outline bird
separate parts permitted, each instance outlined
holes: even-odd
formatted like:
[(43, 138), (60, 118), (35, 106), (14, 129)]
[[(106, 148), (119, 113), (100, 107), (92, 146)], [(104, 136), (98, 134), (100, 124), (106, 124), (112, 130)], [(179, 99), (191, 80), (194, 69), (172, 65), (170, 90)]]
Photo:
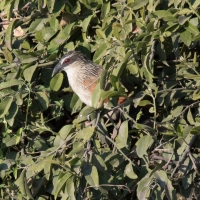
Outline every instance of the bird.
[(54, 68), (52, 75), (53, 76), (58, 73), (58, 72), (63, 71), (66, 73), (68, 78), (69, 84), (74, 92), (77, 94), (81, 101), (87, 105), (87, 106), (92, 107), (92, 95), (94, 91), (96, 84), (97, 84), (101, 74), (103, 70), (103, 67), (95, 63), (88, 59), (85, 55), (78, 51), (69, 51), (65, 54), (64, 54), (58, 63)]
[[(103, 67), (93, 62), (85, 56), (85, 55), (78, 51), (69, 51), (65, 54), (64, 54), (53, 70), (52, 76), (62, 71), (64, 71), (67, 75), (69, 83), (73, 91), (77, 94), (81, 101), (87, 105), (87, 106), (92, 107), (92, 98), (94, 90), (104, 69), (103, 68)], [(110, 109), (108, 105), (109, 99), (105, 99), (103, 103), (104, 108), (108, 109), (108, 114), (113, 120), (117, 120), (119, 115), (119, 110), (115, 110)], [(118, 100), (117, 104), (119, 105), (125, 101), (127, 99), (124, 97), (119, 97)]]

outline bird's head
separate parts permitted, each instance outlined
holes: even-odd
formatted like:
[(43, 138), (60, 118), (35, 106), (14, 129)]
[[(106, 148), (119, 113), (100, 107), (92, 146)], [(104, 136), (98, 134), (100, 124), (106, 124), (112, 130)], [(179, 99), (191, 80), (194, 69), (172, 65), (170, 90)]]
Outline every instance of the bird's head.
[(75, 51), (70, 51), (68, 52), (64, 55), (63, 56), (58, 63), (54, 68), (52, 75), (53, 76), (59, 72), (62, 71), (66, 71), (73, 67), (74, 69), (74, 67), (78, 67), (79, 66), (75, 64), (75, 63), (82, 58), (84, 58), (84, 56), (81, 52)]

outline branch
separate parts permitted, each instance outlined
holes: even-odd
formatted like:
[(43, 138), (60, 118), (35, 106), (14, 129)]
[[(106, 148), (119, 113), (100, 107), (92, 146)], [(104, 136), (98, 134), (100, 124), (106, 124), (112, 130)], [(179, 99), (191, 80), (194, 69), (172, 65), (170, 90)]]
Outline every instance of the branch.
[(50, 62), (38, 64), (38, 67), (45, 67), (49, 66), (54, 65), (58, 62), (56, 61), (52, 61)]
[(194, 142), (197, 136), (198, 135), (193, 135), (190, 141), (190, 142), (182, 155), (179, 160), (178, 162), (177, 160), (176, 166), (171, 175), (172, 178), (173, 176), (176, 171), (179, 166), (180, 168), (180, 166), (185, 159), (188, 153), (190, 153), (190, 149)]
[(194, 170), (196, 171), (196, 172), (200, 177), (200, 174), (196, 166), (195, 161), (193, 157), (190, 152), (188, 154), (192, 162)]
[(161, 144), (155, 148), (152, 152), (153, 153), (156, 151), (158, 151), (156, 150), (163, 146), (175, 139), (177, 136), (175, 136), (166, 142)]
[(181, 90), (192, 90), (193, 91), (198, 89), (196, 88), (175, 88), (171, 89), (167, 89), (159, 90), (157, 93), (157, 94), (167, 92), (171, 92), (169, 91), (173, 92)]
[(120, 185), (106, 184), (101, 184), (97, 186), (89, 186), (84, 189), (86, 190), (90, 188), (94, 188), (103, 187), (101, 186), (106, 187), (117, 187), (121, 189), (126, 190), (130, 193), (131, 193), (131, 190), (125, 185)]
[(171, 161), (174, 154), (174, 152), (172, 152), (171, 156), (168, 161), (163, 167), (164, 170), (166, 170), (170, 162)]
[(170, 161), (174, 164), (176, 165), (177, 163), (178, 162), (170, 159), (169, 161), (168, 159), (161, 156), (156, 155), (152, 155), (151, 158), (151, 159), (156, 160), (161, 160), (165, 161), (169, 164), (168, 162)]

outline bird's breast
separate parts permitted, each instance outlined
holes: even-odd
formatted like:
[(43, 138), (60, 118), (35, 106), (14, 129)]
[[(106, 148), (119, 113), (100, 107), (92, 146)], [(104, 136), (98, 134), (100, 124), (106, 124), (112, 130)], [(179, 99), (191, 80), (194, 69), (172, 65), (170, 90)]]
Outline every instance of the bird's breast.
[(80, 100), (86, 104), (86, 105), (91, 106), (92, 106), (92, 93), (91, 89), (94, 89), (90, 87), (87, 86), (88, 82), (81, 78), (80, 73), (82, 72), (77, 72), (74, 70), (66, 70), (67, 74), (69, 83), (73, 91), (79, 96)]

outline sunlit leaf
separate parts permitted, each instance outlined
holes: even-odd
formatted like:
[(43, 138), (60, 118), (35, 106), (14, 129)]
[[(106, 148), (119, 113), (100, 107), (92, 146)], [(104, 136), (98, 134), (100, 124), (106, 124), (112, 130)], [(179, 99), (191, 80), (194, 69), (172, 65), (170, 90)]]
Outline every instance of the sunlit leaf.
[(68, 178), (69, 179), (71, 175), (70, 173), (67, 173), (65, 174), (61, 177), (59, 178), (54, 188), (53, 192), (55, 196), (55, 200), (56, 199), (60, 192), (62, 188), (67, 182)]
[(26, 81), (30, 82), (32, 78), (33, 74), (35, 71), (37, 67), (37, 63), (36, 65), (31, 66), (25, 69), (23, 72), (24, 77)]
[(85, 177), (85, 178), (89, 184), (90, 186), (97, 187), (99, 186), (99, 179), (98, 172), (96, 168), (96, 167), (86, 163), (83, 167), (83, 173)]
[(18, 21), (18, 19), (16, 19), (12, 21), (9, 25), (6, 31), (5, 38), (6, 45), (9, 50), (11, 51), (12, 49), (12, 40), (13, 36), (12, 38), (13, 32), (13, 30), (15, 26)]
[(132, 179), (137, 179), (138, 176), (134, 173), (133, 168), (131, 163), (129, 162), (130, 163), (126, 165), (125, 171), (124, 171), (127, 176)]
[(37, 92), (36, 95), (40, 103), (44, 109), (47, 109), (49, 105), (49, 98), (45, 92)]
[(145, 136), (144, 136), (137, 141), (137, 144), (136, 151), (139, 157), (142, 158), (146, 153), (147, 155), (147, 149), (152, 145), (154, 141), (152, 137), (153, 136), (149, 136), (147, 135)]
[(116, 136), (116, 141), (118, 148), (120, 148), (127, 147), (128, 131), (128, 121), (124, 121), (121, 125), (119, 129), (119, 132), (117, 138)]
[(53, 91), (58, 91), (60, 88), (62, 84), (63, 80), (63, 78), (64, 78), (62, 73), (59, 73), (57, 74), (52, 78), (50, 82), (50, 86)]
[(7, 97), (3, 99), (0, 104), (0, 118), (4, 117), (5, 115), (5, 113), (6, 115), (12, 103), (13, 99), (13, 97)]

